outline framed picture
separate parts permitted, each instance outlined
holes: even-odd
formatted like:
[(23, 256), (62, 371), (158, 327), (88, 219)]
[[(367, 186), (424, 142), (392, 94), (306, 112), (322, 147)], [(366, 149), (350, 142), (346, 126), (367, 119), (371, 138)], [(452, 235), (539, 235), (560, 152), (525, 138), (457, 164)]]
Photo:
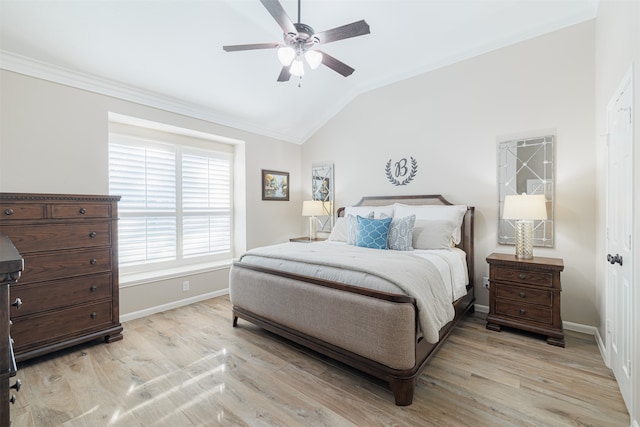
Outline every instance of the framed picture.
[(289, 172), (281, 172), (262, 169), (262, 200), (289, 201)]

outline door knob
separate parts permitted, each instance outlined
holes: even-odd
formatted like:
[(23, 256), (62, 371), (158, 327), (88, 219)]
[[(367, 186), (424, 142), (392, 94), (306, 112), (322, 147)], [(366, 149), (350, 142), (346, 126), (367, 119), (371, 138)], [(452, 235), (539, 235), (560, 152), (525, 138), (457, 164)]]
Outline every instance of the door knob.
[(612, 265), (616, 263), (619, 263), (621, 267), (623, 264), (623, 258), (618, 254), (614, 255), (608, 254), (607, 257), (607, 261), (611, 263)]

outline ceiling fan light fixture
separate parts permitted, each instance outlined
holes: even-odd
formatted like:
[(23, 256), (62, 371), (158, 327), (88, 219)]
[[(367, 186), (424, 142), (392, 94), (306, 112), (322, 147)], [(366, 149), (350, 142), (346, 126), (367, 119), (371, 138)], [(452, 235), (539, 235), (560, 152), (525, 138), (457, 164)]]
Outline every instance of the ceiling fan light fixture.
[(296, 56), (296, 52), (292, 47), (288, 46), (283, 46), (279, 48), (277, 52), (278, 58), (280, 62), (283, 66), (287, 66), (290, 65)]
[(315, 50), (309, 50), (305, 52), (305, 58), (311, 69), (316, 69), (322, 62), (323, 57), (321, 52), (319, 52)]
[(296, 58), (291, 64), (290, 70), (290, 74), (297, 77), (300, 77), (304, 75), (304, 67), (303, 63), (300, 59)]

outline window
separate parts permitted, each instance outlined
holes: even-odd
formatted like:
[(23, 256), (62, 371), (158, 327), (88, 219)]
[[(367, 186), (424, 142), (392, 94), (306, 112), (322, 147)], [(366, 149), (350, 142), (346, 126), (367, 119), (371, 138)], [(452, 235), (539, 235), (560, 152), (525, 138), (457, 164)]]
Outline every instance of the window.
[[(176, 137), (163, 132), (151, 131), (118, 124), (111, 126), (109, 138), (109, 194), (123, 196), (118, 206), (119, 219), (119, 261), (123, 272), (140, 272), (215, 261), (232, 258), (232, 153), (202, 148), (202, 142), (194, 138), (194, 145), (186, 144), (189, 137), (179, 137), (180, 143), (168, 142)], [(212, 144), (217, 147), (225, 144)]]

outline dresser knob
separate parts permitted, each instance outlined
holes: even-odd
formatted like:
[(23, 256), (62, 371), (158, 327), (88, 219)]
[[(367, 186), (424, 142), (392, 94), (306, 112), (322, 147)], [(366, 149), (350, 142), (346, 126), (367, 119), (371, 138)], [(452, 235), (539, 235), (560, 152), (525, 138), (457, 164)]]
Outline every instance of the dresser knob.
[(92, 312), (90, 316), (92, 319), (96, 319), (97, 318), (97, 314), (96, 312)]
[(80, 208), (79, 211), (79, 213), (83, 215), (87, 213), (85, 212), (87, 212), (85, 208)]
[(9, 401), (11, 404), (15, 404), (15, 403), (17, 399), (15, 395), (11, 395), (11, 399), (10, 397)]
[(526, 293), (524, 292), (520, 292), (519, 295), (521, 298), (526, 298)]
[(13, 209), (9, 208), (8, 208), (4, 210), (4, 214), (7, 215), (13, 215), (14, 213)]
[(526, 310), (522, 308), (519, 310), (519, 314), (522, 315), (524, 315), (526, 312)]
[(96, 292), (97, 291), (97, 287), (94, 285), (90, 287), (90, 291), (92, 292)]
[(90, 260), (90, 264), (95, 265), (97, 264), (97, 259), (93, 258)]
[(520, 273), (518, 277), (519, 277), (519, 279), (523, 280), (527, 277), (526, 276), (524, 273)]
[(22, 302), (21, 298), (17, 297), (15, 300), (11, 305), (15, 307), (19, 310), (23, 303)]
[(22, 385), (22, 383), (20, 379), (17, 379), (14, 385), (11, 386), (10, 389), (15, 389), (17, 393), (18, 392), (19, 392)]
[(91, 238), (95, 238), (97, 235), (98, 234), (94, 231), (93, 231), (89, 233), (89, 237)]

